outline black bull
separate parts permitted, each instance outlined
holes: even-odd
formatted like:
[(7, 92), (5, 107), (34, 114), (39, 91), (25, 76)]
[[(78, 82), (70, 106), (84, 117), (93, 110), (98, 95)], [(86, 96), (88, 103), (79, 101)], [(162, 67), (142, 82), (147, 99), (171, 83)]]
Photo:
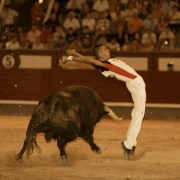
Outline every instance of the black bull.
[(87, 87), (75, 85), (77, 86), (73, 86), (67, 87), (58, 92), (56, 92), (42, 98), (33, 113), (27, 129), (26, 136), (23, 147), (19, 154), (17, 156), (17, 160), (21, 160), (24, 153), (26, 151), (28, 156), (33, 153), (34, 147), (40, 148), (37, 144), (36, 139), (36, 135), (41, 132), (45, 133), (45, 138), (47, 142), (53, 139), (57, 140), (57, 145), (60, 151), (60, 155), (64, 162), (65, 160), (66, 162), (67, 156), (65, 149), (67, 143), (73, 141), (78, 137), (82, 137), (90, 146), (92, 151), (99, 153), (101, 152), (100, 148), (94, 143), (93, 136), (94, 126), (99, 122), (103, 115), (108, 114), (115, 120), (121, 120), (113, 112), (111, 109), (104, 105), (102, 101), (96, 92), (91, 89)]

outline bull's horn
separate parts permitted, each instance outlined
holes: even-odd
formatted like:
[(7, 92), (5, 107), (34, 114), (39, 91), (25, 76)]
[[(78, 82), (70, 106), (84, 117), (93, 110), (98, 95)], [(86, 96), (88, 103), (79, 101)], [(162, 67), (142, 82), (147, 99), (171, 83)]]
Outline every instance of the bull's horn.
[(122, 118), (119, 118), (109, 107), (105, 105), (104, 108), (105, 111), (109, 113), (107, 114), (112, 118), (117, 121), (122, 120)]

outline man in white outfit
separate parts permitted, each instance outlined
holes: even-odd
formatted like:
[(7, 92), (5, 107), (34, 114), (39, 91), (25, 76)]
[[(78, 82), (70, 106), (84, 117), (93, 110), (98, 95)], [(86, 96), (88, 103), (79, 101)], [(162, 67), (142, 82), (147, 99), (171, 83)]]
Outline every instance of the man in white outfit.
[(122, 148), (124, 152), (124, 155), (127, 160), (130, 160), (130, 156), (134, 154), (137, 143), (136, 140), (141, 128), (142, 121), (145, 113), (146, 95), (145, 84), (141, 76), (133, 69), (122, 61), (117, 58), (110, 58), (110, 53), (108, 49), (103, 45), (99, 44), (101, 45), (98, 45), (94, 46), (93, 50), (95, 55), (97, 59), (89, 57), (84, 56), (78, 53), (74, 50), (68, 50), (67, 53), (69, 55), (67, 59), (63, 60), (59, 60), (59, 66), (63, 66), (67, 61), (74, 61), (82, 63), (86, 63), (92, 65), (98, 69), (99, 69), (102, 74), (106, 77), (113, 77), (126, 83), (127, 88), (131, 94), (134, 103), (134, 107), (131, 114), (132, 118), (131, 122), (128, 129), (127, 136), (126, 140), (125, 141), (121, 143)]

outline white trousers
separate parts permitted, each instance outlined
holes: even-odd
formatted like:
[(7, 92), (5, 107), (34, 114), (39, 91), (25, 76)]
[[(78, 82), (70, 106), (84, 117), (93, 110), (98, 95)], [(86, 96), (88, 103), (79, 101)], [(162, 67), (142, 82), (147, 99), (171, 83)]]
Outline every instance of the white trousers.
[(131, 114), (132, 118), (127, 132), (127, 136), (125, 141), (124, 142), (126, 148), (131, 149), (132, 149), (133, 146), (136, 146), (137, 142), (136, 140), (141, 128), (142, 121), (145, 113), (146, 97), (146, 95), (145, 84), (143, 80), (139, 75), (138, 77), (126, 83), (126, 85), (132, 96), (133, 101), (134, 103), (134, 107)]

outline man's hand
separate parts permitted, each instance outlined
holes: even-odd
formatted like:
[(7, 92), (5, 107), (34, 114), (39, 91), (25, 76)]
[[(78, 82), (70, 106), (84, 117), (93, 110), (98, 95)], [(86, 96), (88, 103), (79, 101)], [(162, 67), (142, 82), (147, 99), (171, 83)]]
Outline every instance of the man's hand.
[(75, 56), (76, 54), (76, 50), (74, 49), (68, 49), (67, 51), (67, 55), (71, 56)]
[(59, 58), (59, 62), (58, 66), (62, 66), (66, 64), (67, 63), (67, 59), (62, 60), (60, 59)]

